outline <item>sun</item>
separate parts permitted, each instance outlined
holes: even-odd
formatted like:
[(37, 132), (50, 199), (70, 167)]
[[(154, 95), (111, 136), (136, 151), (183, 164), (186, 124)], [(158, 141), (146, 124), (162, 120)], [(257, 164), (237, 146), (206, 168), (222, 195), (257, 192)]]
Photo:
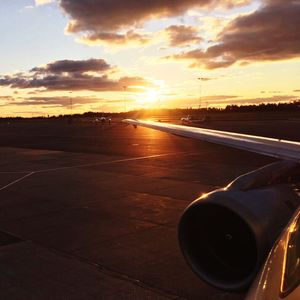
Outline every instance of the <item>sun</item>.
[(159, 95), (158, 91), (154, 90), (150, 90), (146, 93), (145, 98), (145, 102), (150, 104), (154, 103), (158, 101)]
[(149, 90), (148, 89), (145, 93), (141, 94), (138, 100), (137, 99), (138, 104), (144, 107), (150, 108), (148, 107), (153, 107), (158, 104), (158, 103), (160, 99), (160, 95), (158, 91), (153, 89)]

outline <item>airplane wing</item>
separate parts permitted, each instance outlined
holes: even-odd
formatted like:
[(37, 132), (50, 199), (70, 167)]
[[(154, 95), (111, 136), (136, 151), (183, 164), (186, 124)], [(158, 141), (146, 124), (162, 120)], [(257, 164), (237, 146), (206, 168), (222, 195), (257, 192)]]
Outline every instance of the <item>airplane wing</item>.
[(159, 122), (130, 119), (126, 119), (122, 122), (136, 126), (141, 126), (177, 135), (201, 140), (219, 144), (253, 152), (286, 160), (292, 160), (300, 163), (300, 142), (289, 141), (285, 140), (236, 133), (216, 130), (201, 128), (191, 127)]
[[(270, 299), (300, 299), (299, 273), (300, 269), (299, 259), (300, 207), (300, 143), (296, 142), (230, 132), (184, 126), (152, 121), (126, 119), (122, 121), (135, 126), (142, 126), (181, 136), (202, 140), (279, 158), (284, 160), (272, 164), (240, 176), (224, 188), (216, 190), (202, 196), (194, 201), (185, 209), (178, 223), (178, 237), (180, 248), (187, 263), (198, 276), (211, 285), (227, 291), (240, 291), (248, 289), (251, 283), (253, 284), (248, 294), (247, 300)], [(290, 227), (286, 226), (290, 220), (292, 222)]]

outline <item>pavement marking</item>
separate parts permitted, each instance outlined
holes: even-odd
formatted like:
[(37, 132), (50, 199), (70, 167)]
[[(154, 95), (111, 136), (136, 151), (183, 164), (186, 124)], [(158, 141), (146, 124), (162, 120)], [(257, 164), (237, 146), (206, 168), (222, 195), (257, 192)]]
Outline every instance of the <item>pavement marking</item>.
[(29, 173), (32, 171), (1, 171), (0, 174), (20, 174)]
[(145, 156), (137, 157), (108, 161), (85, 164), (76, 165), (70, 166), (66, 166), (62, 167), (45, 169), (41, 170), (34, 170), (20, 171), (16, 171), (0, 172), (0, 174), (18, 174), (31, 173), (31, 175), (35, 173), (40, 173), (56, 171), (65, 170), (76, 168), (91, 167), (91, 166), (104, 165), (116, 163), (135, 161), (149, 159), (153, 158), (169, 156), (176, 155), (195, 155), (200, 154), (197, 152), (175, 152), (171, 153), (160, 154)]
[(169, 153), (153, 155), (138, 157), (122, 159), (115, 160), (102, 162), (95, 163), (85, 164), (70, 166), (40, 170), (32, 171), (20, 171), (12, 172), (14, 171), (4, 172), (0, 172), (0, 174), (9, 174), (13, 173), (18, 174), (27, 173), (27, 174), (2, 187), (1, 186), (0, 191), (4, 190), (9, 187), (15, 184), (32, 175), (40, 173), (43, 173), (56, 171), (72, 169), (77, 168), (87, 167), (91, 166), (104, 165), (117, 163), (134, 161), (143, 160), (153, 158), (162, 157), (181, 154), (182, 155), (195, 155), (199, 153), (197, 152), (178, 152), (174, 153)]
[(17, 179), (17, 180), (14, 181), (0, 188), (0, 192), (1, 191), (17, 183), (30, 176), (34, 174), (36, 172), (31, 172), (22, 177)]
[(88, 167), (93, 166), (110, 164), (117, 163), (135, 161), (149, 159), (153, 158), (169, 156), (174, 155), (184, 154), (191, 155), (191, 153), (183, 152), (178, 152), (176, 153), (169, 153), (153, 155), (138, 157), (122, 159), (114, 160), (110, 161), (106, 161), (102, 162), (85, 164), (70, 166), (55, 168), (46, 169), (42, 170), (33, 171), (33, 172), (38, 173), (48, 172), (62, 170), (77, 168)]

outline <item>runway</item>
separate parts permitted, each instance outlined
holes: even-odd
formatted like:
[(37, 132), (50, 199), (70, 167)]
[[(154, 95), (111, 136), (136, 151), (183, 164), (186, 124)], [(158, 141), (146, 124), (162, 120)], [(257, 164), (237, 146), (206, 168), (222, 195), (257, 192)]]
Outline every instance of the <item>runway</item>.
[(225, 185), (238, 176), (273, 161), (273, 159), (225, 147), (166, 134), (149, 129), (119, 125), (104, 127), (92, 125), (42, 124), (20, 123), (0, 126), (0, 242), (0, 265), (1, 299), (234, 299), (243, 299), (243, 294), (230, 294), (211, 288), (195, 276), (187, 266), (178, 248), (176, 227), (182, 211), (193, 200), (202, 194)]

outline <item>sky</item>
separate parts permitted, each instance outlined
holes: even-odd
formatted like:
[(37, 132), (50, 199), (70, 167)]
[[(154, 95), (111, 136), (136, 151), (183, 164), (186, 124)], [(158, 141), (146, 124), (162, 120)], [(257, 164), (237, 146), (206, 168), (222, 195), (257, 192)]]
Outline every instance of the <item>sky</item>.
[(94, 111), (115, 112), (146, 108), (224, 107), (228, 105), (286, 102), (300, 99), (300, 0), (101, 0), (0, 0), (0, 25), (1, 31), (0, 56), (0, 117), (13, 116), (44, 116)]

